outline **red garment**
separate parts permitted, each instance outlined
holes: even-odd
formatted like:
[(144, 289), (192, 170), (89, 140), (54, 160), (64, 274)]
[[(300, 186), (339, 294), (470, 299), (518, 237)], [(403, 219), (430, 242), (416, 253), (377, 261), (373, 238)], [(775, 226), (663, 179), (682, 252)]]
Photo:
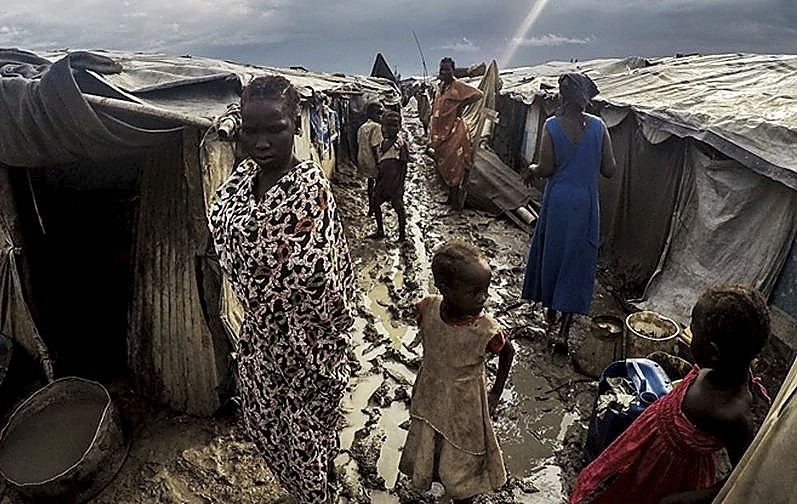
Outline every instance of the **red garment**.
[(430, 145), (436, 150), (437, 168), (448, 187), (456, 187), (461, 184), (465, 171), (472, 164), (472, 148), (467, 124), (459, 115), (459, 109), (462, 103), (474, 96), (482, 96), (482, 91), (455, 79), (446, 90), (437, 94), (434, 101), (430, 126)]
[(698, 375), (698, 368), (693, 368), (680, 385), (650, 406), (596, 459), (579, 473), (575, 488), (569, 500), (569, 504), (583, 504), (590, 503), (613, 504), (629, 503), (640, 504), (658, 504), (662, 498), (675, 493), (708, 488), (715, 483), (715, 465), (714, 454), (725, 446), (720, 440), (706, 432), (698, 429), (683, 414), (681, 406), (687, 391)]
[[(503, 329), (494, 335), (488, 343), (486, 349), (489, 352), (495, 354), (499, 354), (504, 347), (507, 340)], [(467, 317), (460, 320), (447, 322), (448, 325), (453, 326), (465, 326), (473, 324), (484, 317), (484, 311), (478, 315)], [(421, 315), (428, 298), (424, 298), (424, 299), (416, 303), (416, 321), (420, 326), (421, 320)]]

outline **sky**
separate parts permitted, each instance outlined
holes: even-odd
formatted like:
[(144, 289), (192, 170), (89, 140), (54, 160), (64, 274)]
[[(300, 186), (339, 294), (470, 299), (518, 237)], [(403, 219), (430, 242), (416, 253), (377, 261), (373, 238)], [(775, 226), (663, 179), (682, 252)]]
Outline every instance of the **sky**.
[(526, 66), (556, 60), (635, 56), (667, 56), (679, 53), (714, 53), (735, 52), (790, 53), (797, 52), (797, 0), (496, 0), (211, 0), (0, 0), (0, 46), (39, 51), (61, 49), (112, 49), (201, 56), (272, 66), (300, 66), (317, 71), (369, 74), (377, 52), (382, 52), (391, 66), (404, 76), (422, 74), (421, 57), (411, 32), (417, 33), (429, 72), (436, 72), (440, 57), (451, 56), (459, 66), (495, 59), (504, 67)]

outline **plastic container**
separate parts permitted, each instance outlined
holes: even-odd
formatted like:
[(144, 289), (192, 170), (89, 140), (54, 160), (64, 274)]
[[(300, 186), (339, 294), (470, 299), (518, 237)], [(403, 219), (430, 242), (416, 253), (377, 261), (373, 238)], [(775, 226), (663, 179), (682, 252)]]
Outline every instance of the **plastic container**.
[[(615, 439), (651, 404), (672, 390), (672, 384), (669, 378), (659, 365), (649, 359), (627, 359), (612, 363), (602, 372), (598, 386), (598, 390), (590, 419), (588, 433), (584, 453), (586, 461), (590, 462), (595, 458)], [(609, 391), (610, 387), (607, 378), (628, 378), (633, 385), (636, 396), (627, 407), (619, 411), (607, 409), (599, 419), (597, 410), (600, 396)]]
[(75, 377), (67, 377), (50, 383), (33, 394), (15, 410), (0, 434), (0, 475), (22, 495), (35, 501), (74, 504), (85, 502), (100, 492), (113, 478), (124, 463), (128, 447), (123, 434), (119, 415), (105, 387), (98, 383)]
[(672, 354), (678, 354), (677, 338), (681, 331), (680, 327), (675, 321), (656, 312), (650, 311), (641, 311), (627, 316), (625, 322), (625, 345), (626, 349), (625, 356), (633, 358), (644, 357), (656, 351), (661, 351)]

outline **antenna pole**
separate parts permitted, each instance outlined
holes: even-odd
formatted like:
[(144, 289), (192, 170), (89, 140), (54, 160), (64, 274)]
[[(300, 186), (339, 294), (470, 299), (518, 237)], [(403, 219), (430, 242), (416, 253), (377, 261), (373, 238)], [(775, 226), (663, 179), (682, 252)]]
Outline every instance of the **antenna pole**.
[(428, 75), (428, 73), (427, 68), (423, 52), (418, 38), (415, 31), (413, 30), (412, 29), (412, 34), (414, 38), (421, 57), (423, 69), (423, 76), (425, 79)]

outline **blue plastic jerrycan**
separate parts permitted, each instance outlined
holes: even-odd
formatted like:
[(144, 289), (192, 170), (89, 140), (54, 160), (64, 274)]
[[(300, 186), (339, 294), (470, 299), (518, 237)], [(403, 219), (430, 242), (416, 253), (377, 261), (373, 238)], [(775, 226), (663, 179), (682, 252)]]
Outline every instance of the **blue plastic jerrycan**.
[[(672, 390), (672, 382), (661, 367), (656, 363), (648, 359), (639, 358), (618, 361), (611, 364), (603, 371), (599, 379), (598, 388), (590, 420), (584, 456), (587, 463), (593, 460), (607, 447), (651, 404)], [(627, 378), (633, 386), (635, 396), (629, 405), (618, 411), (610, 408), (602, 412), (599, 417), (597, 410), (600, 396), (610, 391), (609, 378)]]

